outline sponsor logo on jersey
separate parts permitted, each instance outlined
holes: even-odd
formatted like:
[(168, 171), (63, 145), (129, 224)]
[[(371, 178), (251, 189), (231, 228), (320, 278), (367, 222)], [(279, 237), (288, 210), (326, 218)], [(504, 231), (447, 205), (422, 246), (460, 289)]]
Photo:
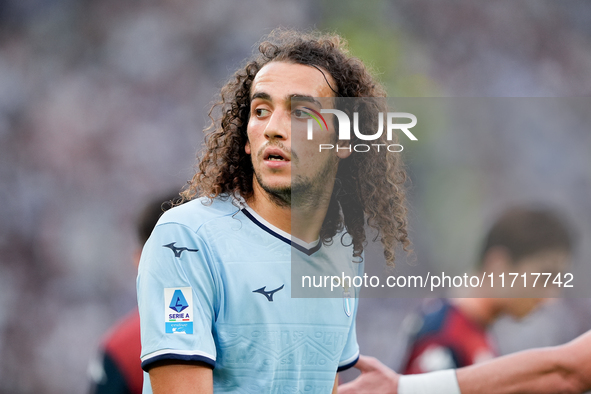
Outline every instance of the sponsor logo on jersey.
[(256, 290), (253, 290), (253, 292), (262, 294), (263, 295), (267, 298), (269, 302), (273, 302), (273, 295), (284, 288), (284, 285), (282, 285), (276, 289), (270, 291), (266, 291), (266, 286), (263, 287)]
[(183, 287), (181, 288), (165, 288), (164, 291), (165, 313), (165, 332), (175, 334), (193, 334), (193, 312), (192, 287)]
[(191, 252), (197, 252), (200, 250), (198, 249), (190, 249), (186, 247), (177, 247), (175, 246), (176, 242), (172, 242), (172, 243), (162, 246), (172, 250), (176, 258), (180, 258), (182, 253), (182, 252), (186, 251)]

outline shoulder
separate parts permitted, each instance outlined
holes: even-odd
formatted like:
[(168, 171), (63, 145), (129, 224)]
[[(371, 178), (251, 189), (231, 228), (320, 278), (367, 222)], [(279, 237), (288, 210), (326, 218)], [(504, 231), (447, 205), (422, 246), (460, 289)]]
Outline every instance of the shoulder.
[(205, 224), (209, 222), (234, 215), (240, 210), (238, 203), (230, 197), (210, 199), (205, 198), (201, 198), (193, 200), (179, 206), (173, 208), (165, 212), (157, 223), (157, 227), (162, 225), (171, 224), (178, 224), (187, 227), (196, 232)]

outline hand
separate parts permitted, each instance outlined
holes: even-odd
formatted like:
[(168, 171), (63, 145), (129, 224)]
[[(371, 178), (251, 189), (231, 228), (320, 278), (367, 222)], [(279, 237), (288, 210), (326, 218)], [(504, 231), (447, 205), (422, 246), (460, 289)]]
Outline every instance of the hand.
[(373, 394), (377, 393), (384, 394), (397, 394), (397, 390), (399, 375), (383, 364), (375, 358), (361, 355), (354, 367), (361, 371), (361, 375), (354, 381), (338, 386), (338, 394)]

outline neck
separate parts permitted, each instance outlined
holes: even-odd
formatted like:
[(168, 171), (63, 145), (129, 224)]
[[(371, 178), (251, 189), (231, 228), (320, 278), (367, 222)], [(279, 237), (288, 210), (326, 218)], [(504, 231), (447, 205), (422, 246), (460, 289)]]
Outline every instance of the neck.
[[(261, 187), (255, 179), (253, 182), (253, 196), (247, 200), (248, 205), (258, 214), (271, 224), (278, 228), (307, 243), (315, 242), (319, 237), (321, 228), (328, 209), (332, 192), (332, 186), (324, 191), (321, 196), (308, 197), (299, 201), (301, 199), (292, 199), (291, 204), (280, 204)], [(314, 200), (313, 204), (307, 203)]]

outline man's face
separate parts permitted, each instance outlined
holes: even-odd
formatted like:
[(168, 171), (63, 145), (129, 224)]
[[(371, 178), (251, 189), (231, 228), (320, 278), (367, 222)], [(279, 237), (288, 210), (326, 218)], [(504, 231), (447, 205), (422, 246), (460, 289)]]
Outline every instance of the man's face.
[[(324, 75), (314, 67), (284, 62), (271, 62), (263, 67), (257, 74), (251, 87), (251, 110), (247, 128), (248, 140), (245, 147), (246, 153), (251, 155), (255, 176), (255, 182), (278, 202), (287, 205), (291, 204), (291, 193), (303, 190), (310, 194), (318, 194), (330, 184), (326, 179), (334, 179), (338, 162), (337, 157), (345, 158), (349, 152), (342, 150), (340, 154), (331, 152), (318, 153), (318, 144), (334, 142), (335, 135), (331, 117), (326, 117), (328, 129), (314, 134), (314, 144), (306, 140), (306, 123), (308, 119), (303, 108), (307, 107), (319, 111), (328, 104), (332, 104), (332, 100), (314, 100), (318, 97), (335, 97), (326, 80), (335, 85), (330, 75), (324, 71)], [(292, 135), (292, 123), (294, 128)]]
[[(548, 250), (524, 257), (515, 263), (513, 271), (519, 274), (519, 281), (516, 280), (516, 292), (523, 292), (523, 298), (513, 298), (508, 302), (507, 313), (516, 318), (523, 318), (539, 306), (544, 301), (549, 298), (558, 297), (560, 289), (552, 282), (560, 272), (564, 272), (568, 265), (571, 256), (568, 252), (560, 250)], [(525, 274), (527, 281), (527, 287), (521, 289), (523, 274)], [(549, 276), (536, 275), (540, 273), (550, 273), (550, 279), (546, 282)], [(537, 278), (535, 290), (533, 288), (533, 281)], [(530, 298), (534, 293), (538, 298)]]

